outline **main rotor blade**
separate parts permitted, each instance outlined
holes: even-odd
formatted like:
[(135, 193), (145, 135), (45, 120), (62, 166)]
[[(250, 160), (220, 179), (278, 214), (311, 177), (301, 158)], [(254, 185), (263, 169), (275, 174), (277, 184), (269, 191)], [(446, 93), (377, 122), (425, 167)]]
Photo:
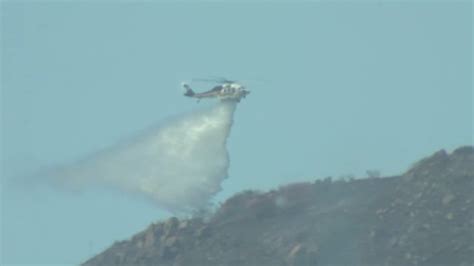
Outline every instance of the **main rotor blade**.
[(208, 82), (217, 83), (236, 83), (236, 81), (229, 80), (225, 78), (220, 77), (217, 77), (213, 78), (193, 78), (192, 81)]

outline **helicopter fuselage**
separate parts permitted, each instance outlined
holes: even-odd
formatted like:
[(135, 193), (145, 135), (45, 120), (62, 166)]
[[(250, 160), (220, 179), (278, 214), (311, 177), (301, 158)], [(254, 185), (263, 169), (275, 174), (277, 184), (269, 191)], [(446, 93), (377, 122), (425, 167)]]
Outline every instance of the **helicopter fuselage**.
[(237, 83), (225, 83), (216, 86), (210, 90), (205, 92), (200, 93), (196, 93), (191, 89), (189, 85), (183, 83), (183, 87), (186, 89), (185, 96), (191, 97), (199, 99), (206, 98), (218, 98), (221, 100), (233, 100), (239, 102), (241, 99), (246, 97), (251, 91), (246, 90), (245, 87)]

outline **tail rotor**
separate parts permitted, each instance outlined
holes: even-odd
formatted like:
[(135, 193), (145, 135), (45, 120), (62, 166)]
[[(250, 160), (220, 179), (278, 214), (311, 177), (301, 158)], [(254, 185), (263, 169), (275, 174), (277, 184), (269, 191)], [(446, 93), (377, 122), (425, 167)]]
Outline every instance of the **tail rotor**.
[(184, 82), (181, 84), (182, 86), (185, 90), (185, 91), (184, 95), (189, 97), (193, 97), (191, 96), (195, 95), (195, 93), (187, 83)]

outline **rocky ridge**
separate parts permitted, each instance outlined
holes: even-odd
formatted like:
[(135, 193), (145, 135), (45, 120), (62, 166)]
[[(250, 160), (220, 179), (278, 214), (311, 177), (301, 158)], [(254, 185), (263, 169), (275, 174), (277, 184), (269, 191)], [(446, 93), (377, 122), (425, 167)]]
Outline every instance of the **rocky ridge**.
[(227, 200), (215, 213), (208, 217), (197, 217), (179, 220), (175, 217), (152, 224), (145, 230), (126, 240), (117, 242), (105, 251), (85, 262), (84, 266), (104, 265), (329, 265), (474, 265), (474, 147), (467, 146), (457, 149), (450, 154), (442, 150), (418, 162), (401, 176), (333, 181), (329, 178), (313, 182), (290, 184), (268, 192), (244, 191)]

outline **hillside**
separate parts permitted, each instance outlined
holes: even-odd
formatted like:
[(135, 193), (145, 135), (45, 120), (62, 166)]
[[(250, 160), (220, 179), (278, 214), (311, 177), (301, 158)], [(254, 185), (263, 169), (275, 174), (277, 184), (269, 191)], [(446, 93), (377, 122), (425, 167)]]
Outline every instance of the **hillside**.
[(181, 220), (173, 218), (155, 223), (128, 240), (117, 242), (105, 251), (85, 262), (83, 266), (108, 265), (410, 265), (474, 265), (474, 147), (462, 147), (449, 154), (442, 150), (418, 162), (401, 176), (334, 181), (329, 178), (313, 182), (291, 184), (266, 193), (247, 191), (238, 194), (223, 203), (214, 215), (205, 218), (199, 217)]

